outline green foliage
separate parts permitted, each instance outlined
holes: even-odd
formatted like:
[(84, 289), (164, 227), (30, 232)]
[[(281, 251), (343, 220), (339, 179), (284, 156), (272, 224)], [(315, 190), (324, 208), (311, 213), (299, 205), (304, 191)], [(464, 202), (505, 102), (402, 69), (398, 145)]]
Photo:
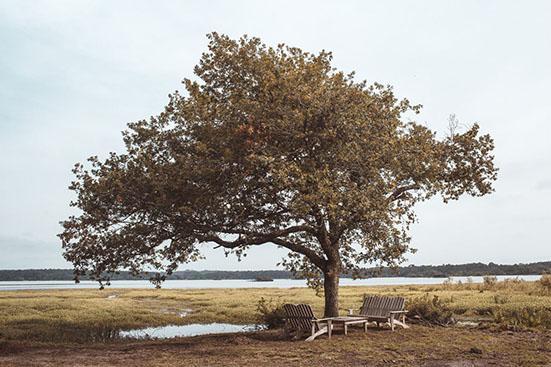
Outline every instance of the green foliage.
[(540, 328), (551, 329), (551, 307), (540, 307), (526, 306), (518, 309), (502, 308), (493, 309), (492, 315), (496, 323), (501, 324), (514, 329), (531, 328)]
[(407, 303), (408, 317), (419, 320), (425, 323), (439, 325), (448, 325), (455, 322), (452, 310), (436, 295), (425, 294), (425, 296), (408, 299)]
[(283, 303), (262, 297), (261, 297), (257, 304), (258, 322), (261, 325), (265, 325), (269, 329), (278, 328), (283, 326), (285, 322), (284, 320), (285, 314), (283, 308)]

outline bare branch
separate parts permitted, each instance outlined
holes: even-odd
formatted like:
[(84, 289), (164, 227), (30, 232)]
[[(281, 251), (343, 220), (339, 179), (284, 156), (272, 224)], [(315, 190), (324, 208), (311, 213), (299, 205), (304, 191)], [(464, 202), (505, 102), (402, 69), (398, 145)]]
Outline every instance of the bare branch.
[(275, 244), (286, 248), (290, 250), (301, 254), (305, 256), (313, 263), (321, 269), (324, 269), (326, 265), (326, 260), (320, 256), (313, 250), (304, 246), (294, 243), (277, 238), (271, 241), (271, 242)]
[(237, 239), (232, 241), (224, 240), (217, 235), (200, 236), (199, 238), (203, 243), (208, 241), (216, 243), (220, 246), (226, 248), (236, 248), (244, 246), (259, 245), (266, 243), (271, 242), (279, 237), (284, 237), (290, 234), (300, 232), (312, 232), (312, 228), (305, 225), (299, 225), (280, 230), (273, 231), (268, 233), (250, 233), (249, 235), (241, 236)]
[(315, 265), (321, 268), (325, 267), (326, 260), (319, 255), (313, 250), (307, 247), (281, 238), (293, 233), (302, 232), (312, 232), (312, 227), (301, 225), (299, 226), (293, 226), (282, 230), (264, 234), (260, 234), (253, 236), (241, 236), (237, 239), (232, 241), (222, 239), (217, 235), (204, 236), (199, 239), (203, 242), (214, 242), (220, 247), (231, 249), (234, 249), (239, 247), (260, 245), (268, 243), (272, 243), (286, 248), (292, 251), (302, 254), (312, 261)]

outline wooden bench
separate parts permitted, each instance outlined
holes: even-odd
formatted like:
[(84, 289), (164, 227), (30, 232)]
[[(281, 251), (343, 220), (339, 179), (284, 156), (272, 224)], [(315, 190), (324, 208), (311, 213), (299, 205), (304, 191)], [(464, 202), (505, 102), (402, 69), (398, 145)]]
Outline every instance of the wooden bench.
[(364, 298), (363, 304), (358, 315), (350, 315), (353, 316), (358, 316), (363, 317), (369, 321), (374, 321), (379, 327), (381, 322), (388, 323), (394, 332), (395, 325), (401, 326), (404, 328), (409, 328), (405, 322), (405, 317), (407, 312), (404, 308), (405, 304), (405, 299), (402, 297), (393, 297), (369, 295)]
[(327, 322), (328, 318), (322, 319), (317, 319), (310, 305), (306, 304), (286, 304), (282, 307), (285, 313), (285, 321), (284, 332), (288, 337), (294, 330), (296, 338), (301, 338), (304, 332), (312, 334), (305, 341), (313, 341), (316, 337), (328, 332), (328, 324)]

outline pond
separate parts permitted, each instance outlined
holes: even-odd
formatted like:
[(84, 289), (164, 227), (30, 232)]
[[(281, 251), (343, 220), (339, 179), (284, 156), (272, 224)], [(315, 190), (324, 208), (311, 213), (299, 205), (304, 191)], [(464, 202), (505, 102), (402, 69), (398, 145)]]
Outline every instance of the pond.
[(133, 339), (163, 339), (179, 337), (186, 337), (210, 334), (248, 332), (252, 332), (260, 329), (263, 327), (252, 324), (244, 324), (240, 325), (223, 323), (211, 323), (208, 324), (169, 325), (157, 327), (150, 327), (138, 329), (122, 331), (118, 333), (118, 338)]

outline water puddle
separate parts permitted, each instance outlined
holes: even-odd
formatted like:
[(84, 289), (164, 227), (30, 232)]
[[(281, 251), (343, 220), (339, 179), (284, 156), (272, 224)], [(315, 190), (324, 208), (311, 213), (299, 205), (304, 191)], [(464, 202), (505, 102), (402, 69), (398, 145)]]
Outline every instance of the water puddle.
[(480, 322), (468, 321), (458, 321), (456, 324), (456, 326), (460, 327), (469, 328), (475, 328), (479, 326), (480, 326)]
[(199, 324), (177, 325), (172, 325), (157, 327), (150, 327), (141, 329), (137, 329), (125, 331), (121, 331), (117, 334), (119, 338), (144, 339), (162, 339), (180, 337), (185, 337), (210, 334), (247, 332), (251, 332), (259, 329), (257, 325), (251, 324), (240, 325), (221, 323), (213, 323), (209, 324)]

